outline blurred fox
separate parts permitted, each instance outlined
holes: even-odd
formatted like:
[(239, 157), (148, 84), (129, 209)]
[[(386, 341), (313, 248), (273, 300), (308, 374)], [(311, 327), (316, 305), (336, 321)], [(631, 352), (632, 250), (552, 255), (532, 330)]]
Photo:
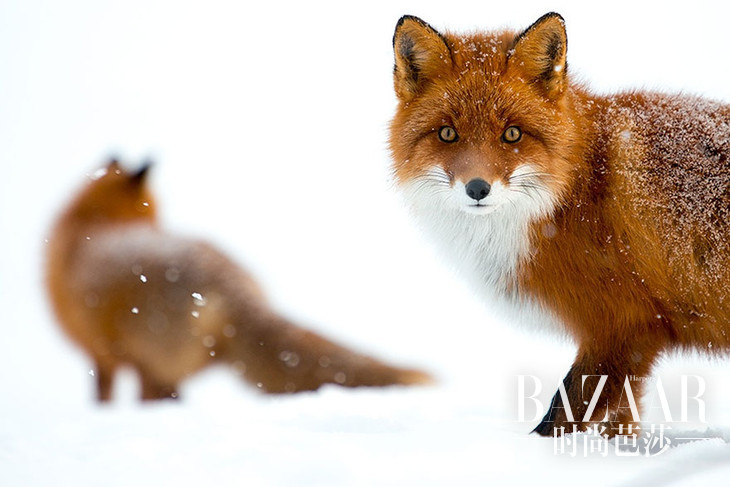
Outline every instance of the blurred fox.
[[(417, 17), (405, 16), (398, 22), (393, 40), (395, 55), (394, 85), (399, 104), (391, 125), (390, 144), (395, 178), (420, 224), (488, 302), (505, 306), (542, 324), (558, 322), (578, 343), (578, 354), (557, 395), (536, 432), (543, 435), (561, 434), (561, 428), (583, 430), (595, 422), (608, 423), (610, 435), (636, 425), (637, 419), (624, 393), (626, 381), (647, 376), (663, 352), (692, 349), (726, 356), (730, 348), (730, 106), (697, 97), (637, 91), (599, 97), (571, 79), (566, 61), (567, 39), (563, 17), (549, 12), (525, 30), (462, 34), (441, 33)], [(606, 376), (599, 402), (588, 405), (595, 385), (585, 383)], [(631, 385), (640, 394), (643, 381)]]
[(155, 203), (145, 184), (148, 164), (132, 174), (113, 161), (76, 196), (57, 221), (49, 241), (47, 265), (47, 286), (55, 312), (65, 332), (88, 353), (95, 362), (99, 401), (110, 401), (115, 370), (122, 365), (130, 365), (141, 377), (142, 399), (175, 398), (180, 381), (215, 361), (231, 364), (249, 381), (265, 392), (286, 393), (316, 389), (328, 383), (351, 387), (426, 383), (430, 377), (421, 371), (396, 368), (354, 352), (293, 324), (270, 308), (255, 281), (233, 261), (205, 242), (178, 237), (162, 231), (157, 224)]

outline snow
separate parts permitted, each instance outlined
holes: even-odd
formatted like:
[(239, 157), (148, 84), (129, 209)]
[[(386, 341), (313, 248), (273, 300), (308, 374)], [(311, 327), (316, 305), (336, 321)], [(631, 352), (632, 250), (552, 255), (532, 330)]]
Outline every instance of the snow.
[[(556, 442), (527, 434), (537, 424), (528, 404), (525, 421), (518, 421), (517, 386), (520, 375), (539, 377), (543, 386), (537, 398), (545, 405), (571, 364), (574, 350), (570, 343), (547, 334), (520, 331), (499, 320), (453, 276), (413, 226), (389, 180), (386, 132), (395, 105), (391, 76), (391, 35), (398, 17), (415, 13), (436, 27), (457, 30), (529, 25), (550, 8), (564, 15), (569, 35), (569, 69), (602, 93), (636, 86), (688, 92), (730, 102), (729, 66), (725, 59), (727, 6), (703, 1), (653, 4), (619, 1), (607, 8), (587, 2), (522, 2), (517, 10), (510, 2), (392, 2), (364, 7), (348, 2), (216, 2), (196, 3), (130, 0), (126, 2), (11, 0), (0, 3), (0, 223), (4, 235), (0, 263), (0, 308), (3, 318), (0, 358), (0, 485), (311, 485), (571, 485), (579, 482), (602, 486), (725, 485), (730, 469), (730, 373), (727, 361), (692, 355), (667, 357), (658, 369), (676, 418), (684, 374), (704, 379), (706, 422), (671, 424), (673, 447), (659, 455), (620, 456), (611, 442), (605, 454), (555, 454)], [(334, 387), (295, 396), (267, 398), (223, 368), (212, 368), (186, 382), (178, 402), (139, 405), (136, 379), (128, 370), (119, 378), (113, 405), (95, 405), (91, 362), (59, 331), (49, 310), (42, 284), (43, 254), (50, 225), (62, 203), (113, 154), (132, 167), (151, 157), (155, 162), (151, 175), (164, 225), (175, 232), (207, 238), (255, 273), (278, 308), (312, 329), (391, 362), (425, 368), (440, 380), (434, 387), (350, 390)], [(660, 422), (654, 410), (645, 422)]]

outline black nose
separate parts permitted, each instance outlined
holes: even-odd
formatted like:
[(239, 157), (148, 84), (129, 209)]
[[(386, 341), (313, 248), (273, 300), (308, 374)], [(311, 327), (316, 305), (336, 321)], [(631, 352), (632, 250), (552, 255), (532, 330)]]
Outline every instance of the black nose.
[(477, 202), (485, 198), (489, 194), (491, 187), (489, 183), (479, 178), (475, 178), (477, 179), (473, 179), (466, 184), (466, 192), (469, 197), (477, 201)]

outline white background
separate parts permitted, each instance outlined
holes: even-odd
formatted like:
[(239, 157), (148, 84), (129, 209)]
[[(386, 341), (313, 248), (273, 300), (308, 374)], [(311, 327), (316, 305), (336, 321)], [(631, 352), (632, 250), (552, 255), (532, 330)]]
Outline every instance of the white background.
[[(552, 441), (527, 434), (537, 422), (517, 422), (516, 390), (518, 374), (538, 375), (543, 382), (542, 400), (546, 403), (572, 361), (574, 349), (568, 340), (518, 330), (497, 320), (442, 264), (412, 225), (390, 182), (386, 127), (396, 105), (392, 89), (392, 30), (401, 14), (416, 14), (441, 29), (524, 28), (549, 10), (561, 12), (568, 26), (570, 72), (599, 92), (643, 88), (690, 92), (730, 101), (727, 20), (730, 9), (715, 2), (404, 2), (280, 2), (40, 1), (2, 0), (0, 4), (0, 232), (0, 485), (201, 485), (500, 485), (568, 485), (577, 481), (600, 485), (722, 485), (730, 474), (730, 378), (727, 363), (694, 357), (669, 357), (657, 371), (676, 394), (680, 374), (699, 374), (707, 382), (707, 424), (678, 425), (676, 434), (710, 439), (681, 446), (655, 458), (573, 457), (554, 455)], [(327, 335), (390, 361), (423, 367), (439, 377), (439, 386), (418, 389), (358, 390), (327, 388), (317, 393), (281, 398), (264, 398), (224, 369), (210, 369), (187, 382), (178, 403), (142, 406), (136, 402), (136, 381), (129, 372), (120, 377), (114, 406), (96, 406), (89, 360), (59, 332), (49, 310), (42, 285), (44, 240), (52, 220), (76, 188), (113, 153), (132, 167), (148, 156), (157, 162), (151, 177), (165, 226), (176, 233), (204, 236), (254, 271), (282, 312)]]

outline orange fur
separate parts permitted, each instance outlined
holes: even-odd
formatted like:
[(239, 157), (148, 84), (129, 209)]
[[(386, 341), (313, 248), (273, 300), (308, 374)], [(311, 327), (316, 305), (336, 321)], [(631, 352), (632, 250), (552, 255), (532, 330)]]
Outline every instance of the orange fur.
[(100, 177), (90, 182), (67, 207), (56, 224), (49, 242), (47, 269), (48, 290), (56, 315), (65, 332), (91, 356), (96, 366), (99, 400), (108, 401), (111, 397), (113, 375), (120, 365), (131, 365), (141, 376), (143, 400), (177, 396), (178, 383), (216, 360), (231, 364), (249, 381), (265, 392), (277, 393), (313, 390), (328, 382), (349, 387), (423, 383), (431, 380), (424, 372), (396, 368), (354, 352), (293, 324), (270, 308), (256, 282), (232, 261), (207, 243), (173, 236), (158, 229), (155, 204), (145, 184), (146, 167), (132, 175), (124, 171), (113, 161)]
[[(486, 240), (508, 237), (476, 234), (473, 228), (490, 224), (487, 220), (504, 218), (504, 228), (521, 230), (508, 221), (519, 218), (517, 202), (525, 207), (525, 230), (514, 241), (525, 248), (514, 252), (516, 262), (489, 261), (479, 271), (497, 283), (497, 294), (518, 305), (528, 300), (559, 319), (578, 344), (577, 358), (564, 383), (577, 418), (585, 411), (580, 376), (608, 374), (609, 379), (601, 399), (614, 414), (612, 424), (632, 423), (626, 415), (617, 413), (625, 376), (647, 376), (661, 353), (680, 348), (725, 354), (730, 348), (730, 248), (727, 237), (730, 233), (730, 106), (698, 98), (639, 91), (600, 97), (570, 80), (566, 63), (567, 39), (562, 17), (549, 13), (522, 33), (508, 31), (465, 35), (441, 34), (420, 19), (404, 16), (395, 30), (395, 89), (399, 102), (391, 127), (390, 144), (396, 181), (420, 198), (429, 192), (427, 203), (414, 203), (424, 220), (438, 218), (437, 231), (454, 226), (445, 250), (463, 240), (483, 238), (485, 242), (469, 242), (464, 249), (492, 248)], [(449, 223), (457, 213), (444, 213), (450, 199), (435, 200), (441, 191), (453, 199), (455, 187), (477, 178), (506, 189), (505, 203), (466, 220), (464, 224)], [(571, 427), (562, 411), (551, 417), (549, 413), (535, 431), (553, 435), (553, 427)], [(446, 143), (437, 136), (441, 126), (454, 127), (459, 140)], [(522, 138), (511, 144), (503, 138), (507, 127), (520, 127)], [(531, 170), (528, 186), (514, 176), (521, 167)], [(479, 256), (469, 256), (468, 263), (479, 262)], [(561, 406), (558, 394), (552, 405)]]

